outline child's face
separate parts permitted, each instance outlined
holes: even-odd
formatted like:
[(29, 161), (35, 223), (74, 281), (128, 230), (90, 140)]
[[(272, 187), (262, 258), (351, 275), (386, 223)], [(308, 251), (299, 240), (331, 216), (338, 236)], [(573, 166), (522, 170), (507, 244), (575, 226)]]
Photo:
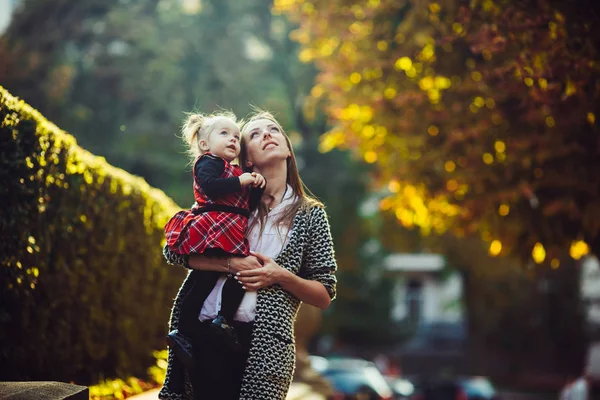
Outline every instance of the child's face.
[(237, 158), (240, 152), (240, 132), (238, 127), (231, 119), (224, 117), (217, 117), (216, 121), (214, 122), (208, 135), (208, 138), (200, 140), (200, 146), (205, 151), (209, 151), (213, 154), (222, 158), (230, 162)]

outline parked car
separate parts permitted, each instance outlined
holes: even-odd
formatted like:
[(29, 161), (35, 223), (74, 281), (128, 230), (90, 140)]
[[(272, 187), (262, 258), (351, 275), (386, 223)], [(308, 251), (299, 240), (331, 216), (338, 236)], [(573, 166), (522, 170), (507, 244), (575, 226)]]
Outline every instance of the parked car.
[(384, 377), (392, 390), (394, 394), (394, 398), (397, 400), (403, 400), (410, 399), (415, 392), (415, 387), (411, 380), (405, 378), (389, 377)]
[(414, 395), (410, 400), (500, 400), (500, 397), (490, 381), (484, 377), (460, 377), (455, 379), (429, 380), (424, 380), (418, 383)]
[(311, 356), (310, 357), (312, 367), (331, 383), (335, 392), (334, 398), (342, 400), (394, 400), (394, 395), (392, 390), (380, 372), (372, 362), (358, 358), (327, 358)]

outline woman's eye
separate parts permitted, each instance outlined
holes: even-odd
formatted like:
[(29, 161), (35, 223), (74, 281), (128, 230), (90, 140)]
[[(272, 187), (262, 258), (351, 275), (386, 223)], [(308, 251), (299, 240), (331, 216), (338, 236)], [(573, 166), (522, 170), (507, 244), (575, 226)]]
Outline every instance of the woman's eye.
[(222, 135), (226, 135), (229, 133), (226, 131), (221, 131), (220, 134)]
[(272, 127), (271, 130), (271, 132), (279, 132), (279, 129), (275, 127)]
[(256, 137), (258, 134), (257, 132), (253, 132), (253, 134), (252, 132), (250, 136), (251, 138), (251, 139)]

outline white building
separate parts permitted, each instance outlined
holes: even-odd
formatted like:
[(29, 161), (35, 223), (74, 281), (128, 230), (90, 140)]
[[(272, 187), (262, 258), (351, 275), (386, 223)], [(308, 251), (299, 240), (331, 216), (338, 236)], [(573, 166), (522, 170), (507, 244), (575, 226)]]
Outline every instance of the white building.
[(461, 322), (463, 318), (463, 312), (461, 301), (463, 288), (461, 279), (459, 274), (455, 272), (448, 273), (442, 273), (446, 262), (442, 255), (434, 254), (392, 254), (383, 261), (386, 270), (397, 275), (394, 293), (394, 307), (392, 311), (392, 319), (399, 322), (408, 319), (419, 325), (440, 322), (447, 322), (452, 323)]
[(600, 263), (596, 257), (586, 257), (581, 264), (581, 294), (583, 299), (587, 306), (587, 320), (590, 325), (600, 326)]

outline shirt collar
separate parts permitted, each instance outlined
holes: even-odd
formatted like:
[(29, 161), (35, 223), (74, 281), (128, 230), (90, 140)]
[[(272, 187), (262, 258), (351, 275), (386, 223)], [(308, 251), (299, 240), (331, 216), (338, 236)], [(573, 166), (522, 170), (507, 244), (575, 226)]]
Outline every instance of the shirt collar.
[(294, 203), (296, 198), (296, 196), (292, 188), (288, 183), (286, 186), (286, 190), (282, 201), (275, 207), (269, 212), (269, 216), (272, 216), (280, 213), (288, 206)]

